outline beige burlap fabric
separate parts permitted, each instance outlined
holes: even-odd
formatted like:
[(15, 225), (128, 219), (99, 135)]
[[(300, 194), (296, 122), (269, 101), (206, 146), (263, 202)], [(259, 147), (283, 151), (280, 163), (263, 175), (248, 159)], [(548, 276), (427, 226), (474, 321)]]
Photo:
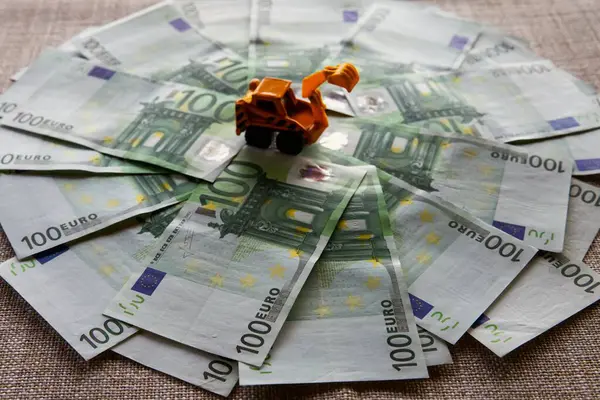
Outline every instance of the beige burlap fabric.
[[(297, 385), (292, 386), (236, 388), (232, 394), (235, 399), (293, 398), (344, 399), (501, 398), (570, 399), (599, 398), (598, 385), (600, 378), (600, 333), (596, 329), (600, 313), (600, 307), (595, 305), (501, 360), (468, 336), (460, 340), (452, 350), (455, 364), (431, 369), (431, 380), (389, 383)], [(154, 399), (175, 398), (206, 399), (219, 397), (188, 384), (149, 369), (109, 352), (90, 362), (83, 361), (19, 295), (0, 279), (0, 399), (126, 399), (135, 398)], [(537, 52), (600, 88), (600, 0), (439, 0), (437, 5), (460, 15), (493, 24), (530, 41)], [(34, 58), (45, 46), (58, 44), (90, 25), (103, 24), (151, 4), (154, 0), (0, 0), (0, 81), (5, 88), (11, 74)], [(585, 260), (595, 267), (600, 267), (600, 240), (597, 240)], [(13, 253), (4, 235), (0, 232), (0, 260), (11, 257)]]

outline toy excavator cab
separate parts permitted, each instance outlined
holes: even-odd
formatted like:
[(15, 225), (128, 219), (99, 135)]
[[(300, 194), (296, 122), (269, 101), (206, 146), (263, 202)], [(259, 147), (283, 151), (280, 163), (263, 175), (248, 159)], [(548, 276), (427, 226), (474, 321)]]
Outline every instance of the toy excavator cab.
[(297, 103), (297, 100), (291, 87), (291, 82), (286, 80), (271, 78), (264, 78), (261, 82), (254, 78), (249, 85), (249, 90), (254, 92), (252, 98), (252, 104), (259, 109), (267, 113), (275, 115), (284, 116), (292, 114)]
[(239, 136), (244, 131), (247, 144), (255, 147), (266, 148), (270, 147), (274, 136), (277, 148), (284, 153), (294, 155), (299, 154), (305, 145), (315, 143), (328, 125), (328, 121), (321, 95), (318, 87), (325, 82), (339, 86), (351, 91), (359, 80), (358, 72), (354, 66), (346, 63), (335, 66), (329, 66), (306, 77), (302, 83), (302, 94), (308, 101), (296, 98), (291, 87), (292, 81), (268, 77), (261, 80), (255, 79), (251, 80), (246, 95), (236, 102), (236, 132)]

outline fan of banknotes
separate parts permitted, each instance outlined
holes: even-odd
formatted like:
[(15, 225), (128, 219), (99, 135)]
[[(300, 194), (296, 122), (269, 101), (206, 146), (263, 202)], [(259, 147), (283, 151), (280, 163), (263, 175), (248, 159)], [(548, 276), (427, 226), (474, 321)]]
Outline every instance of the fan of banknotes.
[[(101, 27), (91, 27), (57, 48), (46, 48), (0, 97), (0, 185), (0, 222), (17, 256), (0, 265), (0, 274), (86, 361), (109, 349), (135, 361), (221, 395), (228, 395), (236, 384), (249, 385), (410, 379), (428, 378), (428, 367), (452, 362), (448, 347), (469, 334), (500, 358), (600, 299), (600, 275), (582, 261), (600, 226), (600, 189), (572, 177), (600, 172), (600, 105), (596, 89), (535, 54), (524, 40), (420, 2), (349, 0), (201, 0), (163, 2)], [(235, 132), (234, 101), (245, 93), (250, 78), (270, 76), (292, 80), (296, 90), (303, 77), (326, 66), (351, 61), (360, 70), (361, 80), (352, 93), (326, 84), (322, 91), (331, 121), (321, 140), (295, 157), (250, 147)]]

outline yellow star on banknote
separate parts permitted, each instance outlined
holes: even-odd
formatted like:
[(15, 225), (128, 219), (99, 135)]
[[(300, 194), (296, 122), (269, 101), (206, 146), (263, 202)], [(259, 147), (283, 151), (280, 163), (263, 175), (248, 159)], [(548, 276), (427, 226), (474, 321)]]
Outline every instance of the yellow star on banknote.
[(379, 261), (375, 258), (372, 258), (368, 260), (373, 266), (373, 268), (376, 268), (380, 266), (381, 265)]
[(81, 203), (88, 205), (92, 203), (93, 201), (93, 197), (89, 195), (85, 194), (83, 195), (82, 195), (80, 199)]
[(488, 176), (496, 169), (488, 165), (481, 165), (479, 169), (484, 176)]
[(273, 278), (284, 278), (284, 273), (285, 275), (286, 268), (279, 264), (269, 268), (270, 272), (270, 277)]
[(113, 266), (109, 265), (105, 265), (101, 267), (100, 268), (100, 272), (104, 275), (108, 277), (109, 277), (115, 272), (115, 268)]
[(114, 138), (110, 136), (105, 136), (103, 139), (103, 143), (107, 145), (112, 143), (114, 140)]
[(421, 252), (423, 253), (419, 253), (416, 257), (417, 261), (421, 264), (424, 264), (431, 260), (431, 255)]
[(483, 185), (488, 195), (493, 195), (497, 194), (499, 189), (497, 185), (487, 184), (485, 184)]
[(217, 208), (215, 203), (211, 201), (210, 201), (205, 205), (202, 207), (205, 209), (215, 211), (216, 209)]
[(372, 239), (375, 236), (372, 234), (368, 233), (366, 234), (362, 234), (358, 236), (358, 239), (363, 241)]
[(285, 213), (288, 218), (295, 219), (295, 215), (297, 210), (293, 209), (290, 209), (285, 212), (287, 213)]
[(434, 215), (426, 209), (424, 209), (420, 214), (420, 218), (421, 222), (425, 222), (429, 223), (433, 222), (434, 218)]
[(477, 156), (478, 154), (478, 152), (474, 149), (464, 149), (463, 151), (463, 155), (466, 157), (471, 159)]
[(342, 220), (339, 221), (337, 227), (338, 229), (343, 230), (348, 229), (348, 225), (347, 221), (342, 219)]
[(240, 282), (243, 288), (244, 287), (250, 287), (254, 286), (256, 282), (256, 278), (249, 274), (248, 274), (242, 278), (240, 278)]
[(70, 191), (74, 189), (74, 185), (71, 183), (65, 183), (63, 186), (65, 190)]
[(399, 202), (401, 206), (404, 206), (413, 204), (413, 202), (412, 198), (406, 198), (408, 199), (404, 199)]
[(446, 149), (450, 147), (450, 142), (446, 141), (445, 141), (440, 144), (440, 147), (445, 150)]
[(464, 134), (473, 136), (474, 135), (474, 131), (473, 131), (472, 127), (468, 126), (466, 126), (462, 128), (462, 130)]
[(216, 273), (215, 275), (210, 278), (211, 284), (214, 286), (218, 286), (222, 288), (224, 279), (223, 278), (219, 273)]
[(191, 258), (184, 263), (185, 268), (184, 272), (188, 273), (191, 272), (195, 272), (199, 270), (201, 266), (201, 264), (198, 260)]
[(291, 249), (290, 251), (289, 249), (289, 253), (291, 257), (292, 258), (299, 258), (302, 253), (300, 250), (296, 249)]
[(441, 237), (435, 233), (434, 232), (430, 232), (426, 237), (427, 242), (430, 244), (439, 244)]
[(402, 153), (404, 151), (404, 147), (398, 146), (394, 146), (390, 148), (393, 153)]
[(112, 208), (116, 207), (120, 205), (120, 201), (117, 199), (111, 199), (107, 201), (107, 207)]
[(355, 308), (359, 308), (363, 306), (362, 301), (362, 297), (358, 296), (349, 295), (346, 300), (345, 303), (349, 308), (350, 310), (354, 310)]
[(98, 155), (96, 155), (92, 157), (88, 160), (94, 164), (98, 165), (100, 162), (100, 156)]
[(138, 194), (136, 197), (136, 202), (139, 204), (144, 203), (142, 202), (146, 201), (146, 196), (142, 194)]
[(375, 276), (369, 276), (365, 284), (369, 290), (373, 290), (379, 287), (381, 283), (381, 277)]
[(306, 233), (311, 232), (311, 229), (307, 227), (301, 226), (296, 226), (295, 230), (296, 229), (299, 232)]
[(164, 182), (162, 185), (164, 189), (168, 191), (172, 191), (173, 190), (171, 185), (167, 182)]
[(329, 307), (322, 305), (321, 306), (315, 309), (314, 312), (319, 315), (317, 316), (320, 318), (324, 317), (331, 314), (331, 311)]
[(242, 196), (237, 197), (231, 198), (231, 201), (238, 203), (242, 203), (244, 201), (244, 197)]

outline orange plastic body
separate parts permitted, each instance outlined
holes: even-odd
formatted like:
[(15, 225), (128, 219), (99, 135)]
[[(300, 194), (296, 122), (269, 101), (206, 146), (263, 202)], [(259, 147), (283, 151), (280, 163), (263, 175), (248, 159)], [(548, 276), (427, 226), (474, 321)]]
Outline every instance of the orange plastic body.
[(351, 64), (346, 63), (335, 66), (329, 66), (306, 77), (302, 83), (302, 96), (308, 98), (308, 101), (296, 98), (291, 86), (292, 82), (288, 80), (266, 77), (261, 80), (253, 79), (245, 96), (237, 100), (235, 105), (236, 119), (236, 134), (239, 135), (251, 126), (262, 127), (283, 133), (287, 131), (302, 131), (306, 144), (314, 144), (328, 126), (328, 119), (326, 113), (326, 107), (322, 99), (321, 93), (318, 87), (326, 81), (351, 91), (359, 80), (358, 70)]

